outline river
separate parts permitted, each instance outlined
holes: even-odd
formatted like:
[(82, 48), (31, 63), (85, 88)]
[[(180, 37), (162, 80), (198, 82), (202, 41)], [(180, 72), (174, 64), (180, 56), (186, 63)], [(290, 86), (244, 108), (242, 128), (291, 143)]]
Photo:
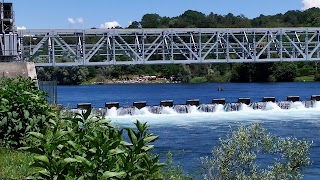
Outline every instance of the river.
[[(126, 115), (120, 116), (115, 113), (109, 114), (106, 118), (111, 120), (115, 124), (121, 127), (133, 127), (133, 123), (137, 120), (149, 123), (151, 133), (161, 136), (155, 144), (155, 152), (162, 154), (169, 151), (179, 154), (174, 157), (174, 161), (181, 164), (184, 169), (190, 173), (193, 173), (199, 169), (200, 162), (198, 158), (210, 155), (212, 147), (219, 144), (219, 137), (226, 138), (230, 127), (236, 128), (240, 123), (246, 125), (257, 122), (262, 124), (267, 130), (279, 136), (290, 136), (307, 140), (313, 143), (310, 152), (310, 157), (312, 161), (312, 165), (303, 170), (304, 179), (320, 179), (320, 103), (312, 108), (306, 108), (299, 103), (286, 109), (281, 109), (275, 104), (271, 104), (270, 108), (263, 110), (254, 110), (249, 107), (243, 109), (239, 111), (226, 112), (222, 111), (214, 112), (209, 112), (189, 111), (189, 113), (177, 113), (168, 108), (163, 114), (153, 114), (145, 110), (141, 110), (133, 115)], [(104, 107), (105, 102), (119, 102), (121, 106), (131, 106), (134, 101), (146, 101), (148, 106), (152, 106), (159, 105), (160, 100), (173, 100), (175, 104), (185, 104), (188, 99), (199, 99), (201, 104), (210, 104), (214, 98), (226, 98), (226, 102), (236, 102), (238, 98), (251, 98), (251, 101), (261, 101), (263, 97), (269, 96), (275, 97), (277, 101), (282, 101), (286, 100), (287, 96), (300, 96), (300, 100), (310, 100), (310, 96), (320, 94), (320, 83), (316, 82), (295, 82), (293, 83), (218, 83), (196, 84), (129, 84), (101, 85), (67, 86), (58, 86), (58, 103), (74, 108), (76, 107), (77, 103), (92, 103), (93, 107)], [(218, 91), (218, 86), (223, 87), (223, 91)], [(197, 177), (201, 180), (201, 175)]]

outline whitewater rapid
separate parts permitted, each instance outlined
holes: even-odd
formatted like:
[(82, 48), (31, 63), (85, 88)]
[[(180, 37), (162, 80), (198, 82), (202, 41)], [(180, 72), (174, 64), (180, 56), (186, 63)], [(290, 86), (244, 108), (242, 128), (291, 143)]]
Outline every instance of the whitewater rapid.
[(306, 108), (301, 102), (297, 102), (291, 103), (288, 109), (281, 109), (276, 103), (268, 102), (264, 110), (258, 109), (254, 109), (248, 105), (242, 104), (240, 109), (237, 111), (225, 112), (223, 105), (218, 105), (215, 112), (202, 112), (198, 110), (198, 107), (194, 106), (190, 107), (190, 111), (187, 113), (180, 113), (176, 112), (173, 108), (169, 107), (163, 107), (161, 114), (154, 114), (148, 111), (148, 107), (143, 108), (139, 110), (134, 111), (134, 114), (128, 115), (119, 115), (119, 109), (113, 108), (109, 109), (106, 114), (105, 118), (117, 124), (129, 125), (134, 123), (137, 120), (144, 122), (148, 122), (149, 125), (191, 125), (195, 123), (215, 122), (219, 123), (224, 122), (250, 122), (273, 121), (285, 121), (302, 120), (315, 121), (320, 120), (320, 102), (316, 102), (312, 107)]

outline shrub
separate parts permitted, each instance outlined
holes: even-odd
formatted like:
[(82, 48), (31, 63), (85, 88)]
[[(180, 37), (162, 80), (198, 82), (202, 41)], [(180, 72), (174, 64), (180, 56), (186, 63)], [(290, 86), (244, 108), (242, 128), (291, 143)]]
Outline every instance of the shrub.
[(207, 82), (207, 79), (204, 77), (195, 77), (191, 79), (190, 82), (191, 83), (203, 83)]
[(20, 77), (15, 79), (8, 78), (4, 78), (0, 79), (0, 146), (9, 147), (20, 147), (27, 132), (43, 132), (46, 125), (47, 121), (55, 116), (51, 107), (45, 99), (45, 93), (39, 89), (36, 83), (29, 78), (24, 78)]
[[(201, 159), (204, 169), (203, 175), (205, 179), (283, 179), (301, 179), (301, 168), (310, 164), (310, 161), (308, 156), (308, 152), (310, 145), (307, 141), (302, 140), (298, 140), (294, 138), (283, 138), (277, 137), (266, 132), (267, 131), (258, 124), (254, 124), (248, 127), (240, 126), (237, 131), (231, 130), (231, 133), (228, 139), (224, 140), (220, 139), (221, 145), (220, 147), (215, 147), (212, 153), (212, 157), (206, 157)], [(262, 155), (270, 161), (275, 160), (274, 164), (267, 166), (264, 164), (257, 164), (258, 155)], [(267, 167), (264, 169), (261, 167)]]
[(191, 175), (185, 172), (180, 164), (175, 165), (173, 162), (172, 157), (173, 156), (172, 152), (169, 152), (165, 155), (167, 155), (167, 159), (165, 164), (164, 169), (162, 173), (163, 179), (168, 180), (183, 180), (194, 179), (194, 176)]
[[(110, 122), (100, 117), (93, 117), (89, 118), (90, 110), (85, 113), (79, 114), (73, 118), (66, 118), (60, 121), (50, 121), (49, 128), (47, 133), (31, 132), (29, 133), (34, 143), (32, 146), (20, 148), (36, 154), (34, 157), (34, 166), (42, 169), (34, 176), (41, 178), (48, 179), (64, 179), (68, 178), (93, 179), (156, 179), (160, 177), (163, 164), (158, 162), (158, 157), (151, 154), (153, 147), (150, 143), (156, 140), (159, 136), (154, 136), (148, 133), (148, 126), (137, 121), (135, 124), (137, 129), (136, 131), (130, 128), (127, 128), (119, 130), (111, 125)], [(127, 132), (128, 142), (123, 139), (123, 132)]]
[(316, 72), (314, 77), (314, 81), (320, 81), (320, 72)]

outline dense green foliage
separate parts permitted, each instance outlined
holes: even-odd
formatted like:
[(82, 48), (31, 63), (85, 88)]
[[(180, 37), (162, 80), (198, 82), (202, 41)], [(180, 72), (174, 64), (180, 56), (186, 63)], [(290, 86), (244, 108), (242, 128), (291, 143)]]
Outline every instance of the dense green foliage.
[[(310, 165), (309, 152), (310, 143), (306, 141), (293, 138), (281, 138), (266, 132), (267, 131), (258, 124), (254, 124), (248, 127), (240, 126), (237, 131), (231, 130), (230, 135), (227, 140), (220, 139), (221, 146), (213, 148), (212, 157), (208, 157), (202, 158), (202, 162), (204, 169), (203, 175), (205, 180), (218, 179), (302, 179), (301, 171), (303, 167)], [(261, 156), (267, 165), (258, 162)]]
[[(117, 79), (127, 79), (132, 77), (132, 75), (155, 75), (159, 77), (166, 77), (168, 80), (171, 76), (175, 76), (177, 81), (188, 83), (194, 78), (198, 82), (218, 82), (277, 82), (294, 81), (296, 77), (315, 75), (316, 73), (315, 69), (317, 64), (310, 62), (307, 63), (303, 62), (283, 62), (281, 63), (258, 63), (220, 64), (216, 65), (206, 64), (176, 65), (146, 65), (124, 66), (92, 67), (81, 67), (82, 70), (77, 70), (78, 67), (68, 68), (60, 68), (56, 67), (47, 69), (42, 68), (38, 68), (38, 78), (41, 80), (57, 80), (59, 85), (63, 85), (74, 84), (72, 85), (80, 84), (91, 78), (96, 77), (95, 82), (102, 82), (106, 80)], [(72, 74), (73, 78), (69, 78)], [(201, 81), (198, 81), (200, 77)], [(315, 80), (319, 80), (316, 77)]]
[[(132, 128), (127, 128), (119, 130), (111, 125), (110, 122), (101, 117), (89, 117), (91, 112), (89, 109), (86, 113), (78, 114), (73, 118), (66, 118), (60, 121), (51, 121), (47, 129), (46, 133), (30, 132), (30, 137), (34, 143), (30, 146), (21, 148), (35, 154), (33, 166), (41, 169), (36, 175), (45, 179), (63, 179), (67, 178), (94, 179), (155, 179), (160, 178), (163, 164), (158, 162), (158, 157), (151, 154), (153, 147), (150, 143), (154, 142), (159, 137), (149, 134), (146, 123), (142, 124), (138, 120), (135, 124), (137, 129), (135, 132)], [(129, 142), (123, 140), (125, 130), (126, 131)]]
[[(307, 63), (273, 63), (251, 64), (212, 64), (174, 65), (140, 65), (132, 66), (88, 67), (57, 68), (50, 68), (46, 69), (42, 68), (38, 68), (38, 76), (40, 80), (48, 80), (57, 79), (59, 84), (80, 84), (94, 77), (97, 82), (102, 82), (107, 79), (118, 78), (125, 78), (131, 75), (155, 75), (169, 78), (170, 76), (175, 75), (181, 82), (187, 82), (196, 77), (201, 77), (206, 78), (208, 82), (244, 82), (293, 81), (296, 77), (303, 76), (311, 76), (315, 75), (315, 69), (318, 63), (305, 62)], [(231, 13), (225, 15), (221, 15), (213, 13), (206, 14), (192, 10), (188, 10), (176, 17), (163, 17), (155, 13), (145, 14), (140, 21), (133, 21), (129, 28), (260, 28), (265, 27), (269, 28), (276, 27), (320, 27), (320, 8), (312, 8), (304, 11), (289, 11), (283, 14), (270, 15), (266, 16), (264, 15), (251, 19), (248, 18), (243, 15), (235, 15)], [(100, 61), (99, 57), (94, 57), (93, 61)], [(316, 76), (314, 80), (320, 80)], [(91, 42), (90, 38), (85, 41)]]
[[(0, 139), (1, 143), (0, 150), (0, 177), (7, 179), (23, 179), (32, 174), (35, 176), (29, 178), (52, 179), (146, 179), (162, 179), (166, 177), (176, 177), (180, 179), (185, 179), (182, 173), (183, 171), (174, 166), (171, 160), (165, 171), (163, 168), (165, 164), (159, 162), (157, 156), (151, 153), (153, 147), (152, 142), (158, 139), (158, 136), (154, 136), (148, 132), (148, 127), (145, 123), (135, 122), (136, 130), (130, 128), (118, 129), (113, 126), (102, 117), (90, 117), (91, 110), (72, 116), (73, 114), (56, 111), (46, 102), (44, 93), (40, 91), (35, 82), (30, 79), (24, 78), (18, 78), (14, 79), (4, 78), (0, 82)], [(29, 153), (18, 151), (20, 150), (28, 151)], [(10, 149), (20, 147), (18, 150)]]
[(29, 132), (42, 132), (48, 121), (54, 117), (53, 110), (50, 105), (44, 98), (45, 94), (38, 87), (36, 83), (30, 79), (20, 77), (15, 79), (8, 78), (4, 78), (0, 79), (0, 146), (5, 147), (20, 147), (22, 143), (23, 137)]
[(320, 8), (311, 8), (304, 11), (289, 11), (283, 14), (270, 15), (266, 16), (261, 14), (260, 16), (252, 19), (247, 18), (243, 15), (235, 15), (231, 13), (224, 15), (220, 15), (212, 12), (207, 15), (203, 13), (192, 10), (187, 10), (182, 14), (176, 17), (162, 17), (157, 14), (145, 14), (142, 18), (140, 22), (134, 20), (129, 28), (140, 28), (138, 27), (147, 28), (248, 28), (252, 27), (256, 28), (263, 27), (269, 28), (274, 27), (320, 27), (320, 19), (318, 18), (320, 15)]
[(204, 77), (195, 77), (191, 79), (190, 82), (191, 83), (203, 83), (207, 82), (207, 79)]

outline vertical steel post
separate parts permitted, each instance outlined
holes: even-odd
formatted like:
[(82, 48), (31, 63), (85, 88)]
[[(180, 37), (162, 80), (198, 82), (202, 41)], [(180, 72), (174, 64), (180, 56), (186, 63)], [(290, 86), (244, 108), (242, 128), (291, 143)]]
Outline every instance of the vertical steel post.
[(142, 52), (142, 56), (143, 64), (146, 64), (145, 55), (145, 41), (144, 43), (145, 39), (145, 34), (143, 29), (142, 36), (142, 41), (141, 39), (142, 43), (142, 49), (141, 47)]
[(230, 31), (231, 30), (227, 29), (227, 38), (226, 47), (227, 45), (226, 50), (226, 58), (228, 63), (230, 59), (229, 48), (229, 37), (230, 33), (229, 35)]
[(256, 29), (253, 29), (253, 61), (256, 62), (257, 60), (257, 56), (256, 58), (257, 52), (257, 47), (258, 45), (256, 41)]
[(309, 44), (308, 40), (309, 42), (308, 31), (308, 27), (305, 32), (305, 37), (306, 35), (305, 40), (305, 48), (306, 60), (309, 61), (310, 60), (309, 53)]
[(174, 52), (173, 47), (173, 42), (171, 41), (175, 40), (173, 38), (173, 32), (174, 34), (173, 30), (174, 31), (172, 28), (171, 32), (170, 36), (171, 36), (170, 46), (171, 50), (171, 59), (169, 60), (174, 61), (174, 55), (172, 54), (174, 54), (173, 50)]
[(86, 58), (87, 60), (86, 55), (86, 47), (85, 36), (86, 38), (85, 34), (85, 30), (83, 30), (82, 33), (83, 38), (82, 41), (83, 41), (82, 44), (83, 61), (82, 65), (86, 65), (87, 64), (86, 60), (87, 62)]
[[(215, 47), (216, 53), (215, 52), (216, 55), (216, 60), (220, 59), (219, 58), (219, 44), (217, 43), (216, 48)], [(216, 38), (216, 42), (220, 42), (218, 41), (220, 41), (220, 32), (217, 31)]]
[(203, 62), (202, 53), (202, 36), (201, 29), (198, 34), (199, 38), (199, 43), (198, 56), (201, 64)]
[(112, 44), (113, 56), (112, 60), (113, 58), (113, 64), (116, 65), (116, 53), (115, 38), (115, 30), (113, 31), (112, 40)]
[(109, 63), (110, 61), (110, 51), (109, 47), (111, 46), (109, 33), (107, 33), (106, 49), (106, 58)]
[(267, 37), (267, 43), (269, 44), (267, 48), (267, 59), (270, 59), (271, 55), (271, 51), (270, 53), (271, 50), (270, 45), (271, 45), (271, 41), (272, 41), (270, 38), (271, 34), (273, 33), (270, 31), (269, 30), (270, 36), (268, 34)]
[(282, 28), (280, 28), (279, 32), (280, 30), (280, 41), (279, 39), (280, 47), (280, 51), (279, 49), (280, 52), (279, 53), (281, 63), (283, 60), (283, 40), (282, 42), (283, 37), (283, 33), (284, 33)]
[(165, 37), (165, 31), (163, 31), (162, 34), (162, 59), (164, 62), (165, 58), (165, 44), (166, 46)]
[(55, 59), (55, 43), (53, 35), (54, 37), (54, 33), (51, 34), (51, 38), (52, 42), (51, 40), (52, 52), (52, 60), (55, 67), (56, 62)]

